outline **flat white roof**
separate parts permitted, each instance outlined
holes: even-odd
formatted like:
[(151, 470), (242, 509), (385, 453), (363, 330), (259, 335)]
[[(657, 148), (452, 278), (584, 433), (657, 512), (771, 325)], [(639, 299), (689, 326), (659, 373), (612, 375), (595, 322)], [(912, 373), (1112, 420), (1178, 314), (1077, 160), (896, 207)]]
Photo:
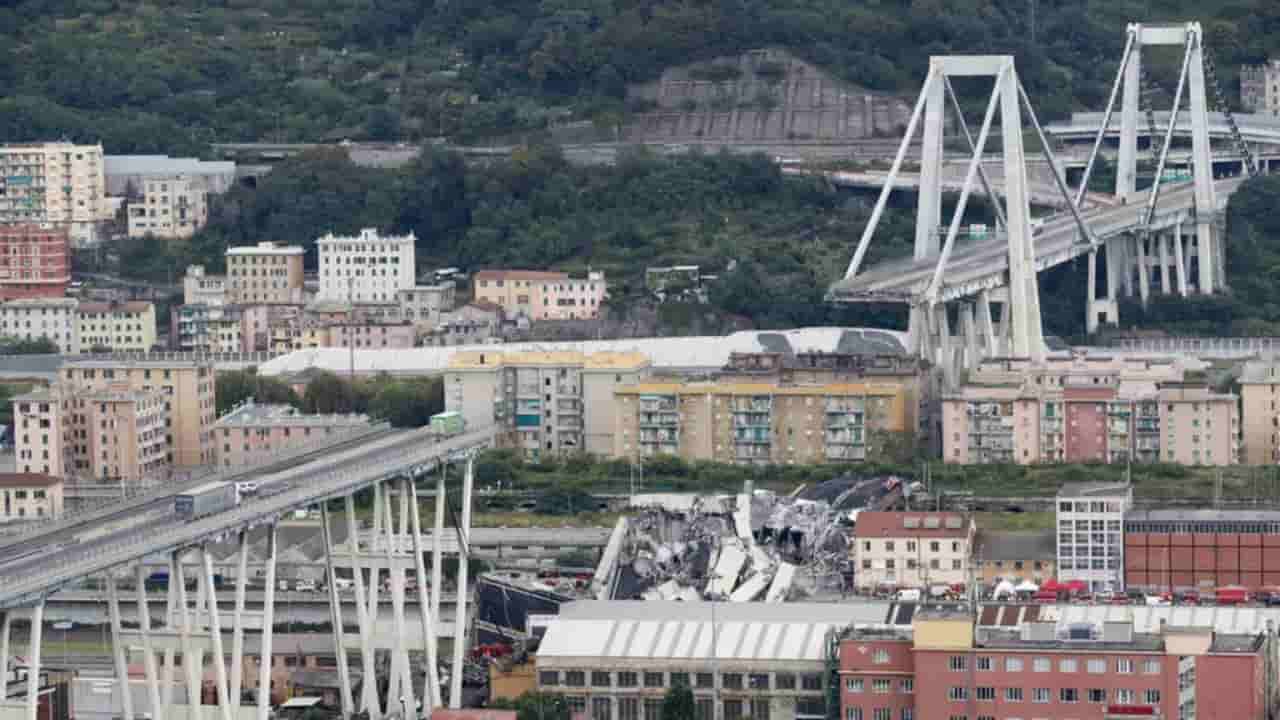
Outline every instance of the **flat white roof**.
[(226, 250), (226, 255), (303, 255), (304, 249), (300, 246), (286, 246), (267, 244), (257, 244), (259, 245), (231, 247)]
[(853, 352), (905, 354), (906, 333), (879, 329), (817, 327), (777, 331), (742, 331), (722, 336), (668, 337), (589, 341), (459, 345), (447, 347), (420, 347), (408, 349), (364, 349), (324, 348), (301, 350), (270, 360), (259, 367), (259, 372), (267, 376), (298, 373), (312, 368), (347, 373), (353, 360), (356, 371), (366, 374), (422, 375), (437, 374), (444, 371), (454, 353), (462, 351), (483, 351), (497, 353), (534, 351), (621, 352), (639, 352), (649, 357), (655, 368), (717, 369), (726, 365), (732, 352)]

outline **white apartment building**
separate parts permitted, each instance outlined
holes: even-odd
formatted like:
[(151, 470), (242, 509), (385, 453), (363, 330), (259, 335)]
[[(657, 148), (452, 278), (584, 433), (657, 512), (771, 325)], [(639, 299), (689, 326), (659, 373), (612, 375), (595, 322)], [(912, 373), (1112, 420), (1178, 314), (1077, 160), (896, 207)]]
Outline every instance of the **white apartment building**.
[(147, 179), (142, 185), (142, 199), (130, 199), (127, 210), (128, 234), (131, 238), (150, 236), (169, 239), (190, 237), (208, 221), (207, 195), (203, 181), (186, 176), (178, 175), (170, 177)]
[(967, 584), (977, 526), (971, 517), (959, 513), (939, 512), (862, 512), (857, 515), (851, 554), (854, 565), (854, 581), (859, 589), (874, 589), (878, 587), (920, 588), (935, 585)]
[(1240, 70), (1240, 89), (1242, 106), (1246, 112), (1265, 114), (1273, 117), (1280, 116), (1280, 59), (1269, 59), (1266, 63), (1254, 66), (1242, 66)]
[(1078, 580), (1087, 582), (1091, 591), (1122, 591), (1124, 587), (1124, 541), (1123, 528), (1124, 514), (1133, 505), (1132, 487), (1126, 483), (1074, 483), (1063, 486), (1057, 495), (1057, 572), (1059, 582)]
[(29, 340), (46, 338), (56, 344), (60, 353), (75, 354), (80, 352), (79, 336), (77, 330), (77, 315), (78, 301), (73, 298), (23, 298), (0, 303), (0, 336)]
[(454, 281), (447, 280), (432, 285), (411, 287), (397, 291), (396, 301), (405, 320), (418, 326), (435, 327), (442, 321), (442, 315), (453, 310), (455, 302), (456, 288)]
[(269, 241), (264, 241), (251, 246), (243, 246), (228, 248), (225, 253), (227, 272), (227, 298), (231, 303), (254, 304), (298, 304), (303, 302), (304, 288), (304, 249), (300, 246), (291, 246)]
[(67, 142), (15, 144), (0, 146), (0, 223), (32, 222), (40, 224), (47, 223), (67, 227), (73, 245), (84, 246), (96, 242), (98, 224), (111, 218), (106, 200), (103, 149), (101, 145), (77, 145)]
[(356, 236), (336, 236), (329, 234), (317, 240), (319, 259), (319, 289), (318, 300), (349, 301), (359, 303), (396, 301), (399, 291), (414, 288), (416, 283), (415, 260), (415, 237), (413, 233), (401, 236), (381, 236), (375, 228), (365, 228)]
[(208, 275), (203, 265), (192, 265), (187, 268), (183, 281), (183, 305), (190, 305), (196, 304), (211, 306), (221, 306), (227, 302), (227, 277), (223, 275)]

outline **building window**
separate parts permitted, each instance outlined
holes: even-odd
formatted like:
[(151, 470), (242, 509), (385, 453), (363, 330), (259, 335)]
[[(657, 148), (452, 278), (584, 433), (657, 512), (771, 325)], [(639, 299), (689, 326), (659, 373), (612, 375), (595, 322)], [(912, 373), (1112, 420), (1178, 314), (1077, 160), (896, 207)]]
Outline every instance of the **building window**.
[(585, 687), (585, 671), (570, 670), (565, 673), (565, 685), (569, 687)]
[(1106, 703), (1106, 690), (1102, 689), (1092, 688), (1088, 690), (1088, 702), (1098, 704)]
[(968, 691), (966, 687), (950, 687), (948, 690), (948, 699), (952, 701), (963, 701), (968, 699)]
[(619, 720), (640, 720), (639, 715), (639, 700), (636, 698), (618, 698), (618, 716)]
[(743, 688), (743, 678), (741, 674), (737, 673), (724, 673), (722, 676), (722, 687), (726, 689), (739, 690)]
[(863, 714), (862, 709), (858, 707), (846, 707), (845, 720), (865, 720)]
[(994, 701), (996, 696), (995, 687), (975, 687), (975, 696), (978, 701)]
[(976, 669), (979, 671), (991, 671), (993, 668), (993, 659), (989, 656), (980, 656), (976, 658)]
[(815, 691), (822, 690), (823, 686), (821, 674), (805, 674), (801, 676), (801, 685), (803, 690), (811, 690)]
[(874, 650), (872, 658), (874, 664), (886, 664), (890, 662), (890, 653), (885, 649), (882, 648)]
[(1129, 689), (1116, 689), (1115, 702), (1122, 705), (1129, 704), (1133, 704), (1135, 696), (1134, 690)]
[(891, 679), (874, 679), (873, 682), (872, 692), (876, 694), (887, 694), (891, 692)]
[(1033, 659), (1033, 672), (1041, 673), (1042, 672), (1051, 672), (1052, 666), (1051, 660), (1046, 657), (1037, 657)]
[(605, 697), (603, 698), (597, 697), (592, 699), (591, 705), (592, 709), (591, 716), (592, 720), (612, 720), (611, 703), (611, 698)]
[(776, 689), (781, 690), (794, 690), (796, 686), (796, 677), (794, 674), (784, 673), (777, 673), (775, 676)]
[(1144, 700), (1146, 704), (1153, 705), (1158, 705), (1161, 701), (1161, 692), (1157, 689), (1147, 689), (1144, 694)]
[(1023, 702), (1023, 689), (1020, 687), (1008, 687), (1005, 692), (1006, 702)]
[(662, 672), (644, 672), (644, 686), (647, 688), (659, 688), (664, 687), (664, 680)]
[(1051, 690), (1048, 688), (1034, 688), (1032, 702), (1035, 703), (1049, 703), (1051, 698)]
[(1010, 657), (1005, 659), (1005, 672), (1019, 672), (1023, 671), (1023, 662), (1022, 658)]
[(644, 720), (661, 720), (661, 711), (663, 700), (660, 698), (655, 699), (649, 698), (644, 699)]
[(751, 720), (770, 720), (769, 703), (769, 699), (758, 698), (750, 700), (750, 714)]
[(770, 685), (769, 682), (769, 675), (766, 673), (756, 673), (748, 675), (748, 685), (750, 689), (755, 689), (768, 690)]
[[(711, 673), (697, 673), (695, 677), (696, 685), (699, 688), (714, 688), (714, 675)], [(792, 685), (790, 687), (794, 688), (794, 676), (790, 676)], [(779, 688), (781, 688), (781, 681), (783, 676), (779, 674)]]
[(949, 670), (955, 672), (961, 672), (966, 670), (967, 664), (967, 660), (965, 656), (950, 656), (948, 662)]
[(1133, 674), (1134, 670), (1134, 664), (1132, 659), (1118, 659), (1116, 663), (1116, 672), (1119, 674)]
[(607, 688), (611, 686), (611, 678), (609, 672), (593, 671), (591, 674), (591, 683), (593, 687), (600, 687)]
[(900, 681), (900, 692), (904, 694), (914, 694), (914, 678), (905, 678)]
[(669, 682), (672, 687), (690, 687), (690, 677), (688, 672), (671, 672), (669, 676)]
[(1086, 664), (1087, 672), (1091, 674), (1105, 674), (1106, 670), (1107, 664), (1105, 659), (1089, 659)]
[(1072, 658), (1065, 658), (1059, 661), (1059, 671), (1063, 673), (1073, 673), (1078, 671), (1078, 665), (1076, 660)]
[(638, 678), (637, 673), (628, 671), (621, 671), (617, 673), (617, 683), (618, 687), (636, 687), (638, 683)]
[(1143, 661), (1142, 670), (1143, 674), (1160, 674), (1161, 670), (1161, 661), (1157, 659), (1150, 659)]
[(864, 680), (860, 678), (848, 678), (846, 681), (846, 689), (849, 693), (860, 694), (864, 692)]
[(539, 671), (539, 684), (545, 687), (551, 687), (559, 684), (559, 671)]
[(1064, 703), (1074, 703), (1078, 702), (1079, 695), (1078, 693), (1078, 689), (1074, 688), (1060, 688), (1060, 700)]
[(873, 715), (872, 720), (893, 720), (892, 715), (892, 708), (875, 708), (873, 711)]
[(743, 704), (741, 700), (726, 700), (722, 702), (724, 720), (743, 720)]

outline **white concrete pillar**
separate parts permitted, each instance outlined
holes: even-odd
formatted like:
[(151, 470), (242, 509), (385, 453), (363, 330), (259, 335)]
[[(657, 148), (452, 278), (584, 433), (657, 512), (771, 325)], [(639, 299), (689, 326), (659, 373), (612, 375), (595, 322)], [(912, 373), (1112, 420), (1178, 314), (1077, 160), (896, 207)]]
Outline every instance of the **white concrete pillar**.
[[(247, 530), (241, 530), (238, 534), (238, 554), (232, 634), (232, 652), (228, 694), (233, 707), (240, 707), (242, 700), (243, 665), (244, 645), (244, 621), (247, 587), (249, 538)], [(272, 593), (275, 588), (268, 588)]]
[(1166, 234), (1162, 233), (1157, 233), (1153, 235), (1158, 247), (1158, 254), (1160, 266), (1161, 290), (1163, 294), (1172, 294), (1172, 287), (1170, 282), (1169, 263), (1169, 240)]
[[(438, 476), (434, 506), (433, 543), (431, 581), (431, 617), (441, 619), (440, 610), (441, 596), (443, 592), (443, 577), (442, 573), (443, 559), (442, 541), (444, 533), (444, 524), (446, 501), (447, 468), (448, 464), (446, 460), (442, 458), (440, 462), (440, 472)], [(438, 651), (438, 634), (433, 634), (431, 639), (434, 648)]]
[(205, 545), (201, 549), (201, 557), (204, 571), (203, 582), (206, 588), (205, 593), (208, 615), (208, 628), (211, 640), (212, 660), (215, 671), (216, 691), (221, 720), (233, 720), (232, 707), (229, 693), (226, 660), (223, 649), (221, 621), (214, 578), (213, 559)]
[(943, 81), (927, 82), (922, 91), (925, 101), (920, 174), (914, 254), (916, 260), (935, 257), (939, 254), (942, 194), (941, 190), (942, 164), (944, 158), (943, 137), (943, 123), (945, 111), (945, 89)]
[(10, 669), (9, 665), (12, 616), (12, 611), (4, 611), (3, 618), (0, 622), (0, 682), (7, 682)]
[[(392, 544), (388, 543), (386, 552), (388, 568), (390, 572), (394, 637), (392, 650), (390, 671), (391, 675), (386, 706), (390, 709), (397, 707), (398, 697), (404, 697), (407, 709), (416, 708), (411, 674), (405, 641), (407, 630), (405, 615), (405, 577), (404, 568), (394, 560)], [(391, 503), (389, 496), (385, 508), (388, 531), (395, 527)], [(402, 501), (402, 511), (407, 511), (407, 505)], [(407, 501), (407, 493), (401, 492), (401, 497)]]
[(153, 720), (164, 720), (168, 717), (166, 705), (162, 702), (156, 660), (151, 635), (151, 619), (147, 594), (145, 585), (146, 571), (142, 565), (135, 565), (136, 586), (135, 590), (140, 633), (142, 639), (143, 649), (144, 670), (152, 712)]
[(1177, 292), (1185, 298), (1188, 294), (1188, 277), (1189, 273), (1184, 251), (1181, 221), (1175, 223), (1173, 239), (1174, 261), (1177, 286)]
[(977, 329), (987, 357), (999, 355), (1000, 351), (996, 341), (991, 312), (990, 291), (985, 289), (978, 292), (976, 304), (976, 315)]
[[(373, 629), (367, 611), (363, 567), (358, 538), (353, 498), (349, 495), (344, 498), (348, 528), (349, 546), (353, 571), (353, 587), (361, 649), (362, 684), (361, 701), (361, 709), (369, 713), (371, 720), (376, 720), (381, 717), (380, 705), (376, 692), (376, 677), (374, 651), (372, 640)], [(377, 584), (377, 575), (371, 577), (371, 582)]]
[[(172, 643), (167, 643), (163, 654), (162, 679), (162, 701), (165, 714), (172, 716), (174, 687), (176, 683), (176, 667), (174, 659), (175, 651)], [(174, 559), (172, 553), (169, 558), (169, 574), (166, 591), (166, 610), (164, 618), (164, 627), (170, 631), (173, 627), (173, 619), (177, 609), (176, 604), (177, 591), (176, 570)]]
[(1086, 302), (1086, 333), (1092, 335), (1097, 331), (1098, 323), (1098, 313), (1096, 292), (1097, 286), (1097, 271), (1098, 255), (1097, 250), (1093, 250), (1088, 253), (1086, 260), (1087, 269)]
[(1044, 359), (1044, 346), (1034, 252), (1034, 243), (1030, 225), (1030, 212), (1017, 75), (1011, 63), (997, 79), (1000, 94), (1002, 143), (1008, 223), (1009, 271), (1009, 306), (1012, 310), (1012, 355), (1038, 362)]
[(1141, 235), (1134, 237), (1133, 241), (1136, 251), (1136, 258), (1138, 270), (1139, 290), (1141, 302), (1145, 308), (1149, 299), (1150, 291), (1150, 267), (1148, 261), (1147, 251), (1145, 237)]
[(463, 481), (461, 518), (458, 530), (460, 537), (458, 567), (458, 585), (456, 593), (456, 606), (455, 629), (452, 648), (453, 652), (452, 670), (450, 680), (450, 708), (458, 710), (461, 706), (462, 680), (464, 655), (468, 645), (467, 621), (467, 601), (469, 593), (468, 566), (472, 492), (474, 468), (474, 456), (468, 455)]
[(1205, 78), (1203, 64), (1203, 34), (1199, 22), (1187, 23), (1187, 33), (1192, 36), (1191, 56), (1188, 66), (1188, 76), (1190, 95), (1190, 115), (1192, 130), (1192, 149), (1193, 177), (1196, 205), (1196, 233), (1198, 241), (1198, 259), (1199, 291), (1203, 294), (1215, 293), (1218, 274), (1216, 244), (1217, 240), (1214, 219), (1217, 208), (1213, 172)]
[(190, 720), (197, 720), (203, 717), (202, 700), (203, 650), (195, 647), (192, 642), (193, 621), (188, 604), (189, 600), (185, 585), (185, 570), (181, 549), (173, 552), (174, 573), (169, 581), (177, 586), (180, 630), (180, 645), (183, 656), (182, 663), (186, 677), (187, 700)]
[(273, 523), (268, 526), (266, 537), (267, 551), (265, 562), (266, 591), (263, 602), (261, 644), (259, 668), (259, 684), (257, 702), (257, 720), (270, 720), (271, 708), (271, 682), (273, 653), (274, 613), (278, 551), (277, 526)]
[[(426, 661), (424, 689), (425, 695), (423, 703), (424, 717), (429, 719), (434, 708), (440, 706), (441, 702), (438, 673), (438, 661), (435, 645), (436, 630), (435, 625), (437, 619), (431, 612), (422, 541), (422, 528), (419, 503), (415, 482), (411, 479), (408, 484), (411, 503), (411, 531), (413, 535), (415, 563), (415, 570), (418, 580), (418, 598), (421, 624)], [(438, 538), (434, 544), (438, 544)]]
[(1133, 45), (1128, 63), (1124, 66), (1124, 75), (1121, 104), (1121, 126), (1116, 175), (1116, 194), (1124, 198), (1136, 192), (1137, 140), (1140, 108), (1141, 86), (1142, 45), (1140, 38), (1141, 24), (1130, 24), (1127, 32), (1136, 33), (1137, 40)]
[[(336, 581), (333, 539), (328, 506), (328, 502), (321, 502), (321, 519), (327, 578), (326, 584), (329, 598), (331, 624), (333, 629), (339, 686), (340, 705), (344, 718), (349, 718), (355, 713), (348, 659), (346, 651), (344, 626), (340, 596)], [(349, 539), (354, 543), (354, 536)]]
[[(115, 575), (111, 569), (104, 573), (107, 593), (113, 660), (117, 684), (121, 697), (123, 720), (134, 720), (135, 716), (129, 679), (128, 662), (124, 643), (122, 639), (122, 628), (118, 594)], [(0, 673), (0, 678), (6, 678), (4, 674)]]
[(41, 666), (41, 656), (45, 602), (42, 598), (31, 610), (30, 618), (26, 710), (26, 720), (38, 720), (39, 710), (39, 697)]

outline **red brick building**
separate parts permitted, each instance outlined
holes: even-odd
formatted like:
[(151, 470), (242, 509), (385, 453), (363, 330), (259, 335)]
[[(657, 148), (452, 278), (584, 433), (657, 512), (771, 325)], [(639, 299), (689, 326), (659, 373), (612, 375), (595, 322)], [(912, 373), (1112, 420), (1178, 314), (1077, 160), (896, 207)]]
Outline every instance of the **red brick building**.
[(1264, 587), (1280, 586), (1280, 511), (1151, 510), (1128, 512), (1125, 519), (1125, 568), (1126, 586), (1155, 592), (1202, 591), (1238, 585), (1255, 592)]
[(64, 226), (25, 224), (0, 224), (0, 300), (27, 298), (64, 297), (70, 280), (70, 257), (68, 228)]
[(1066, 387), (1063, 392), (1066, 415), (1065, 462), (1108, 462), (1108, 446), (1107, 407), (1116, 397), (1115, 387)]
[(1010, 720), (1017, 717), (1050, 720), (1104, 720), (1133, 713), (1170, 720), (1186, 717), (1261, 720), (1266, 717), (1264, 670), (1266, 650), (1272, 642), (1262, 635), (1221, 635), (1208, 628), (1163, 628), (1160, 633), (1134, 633), (1131, 621), (1061, 627), (1055, 622), (1030, 622), (1017, 626), (975, 629), (967, 612), (918, 611), (911, 631), (857, 628), (846, 632), (839, 645), (841, 716), (845, 720)]

